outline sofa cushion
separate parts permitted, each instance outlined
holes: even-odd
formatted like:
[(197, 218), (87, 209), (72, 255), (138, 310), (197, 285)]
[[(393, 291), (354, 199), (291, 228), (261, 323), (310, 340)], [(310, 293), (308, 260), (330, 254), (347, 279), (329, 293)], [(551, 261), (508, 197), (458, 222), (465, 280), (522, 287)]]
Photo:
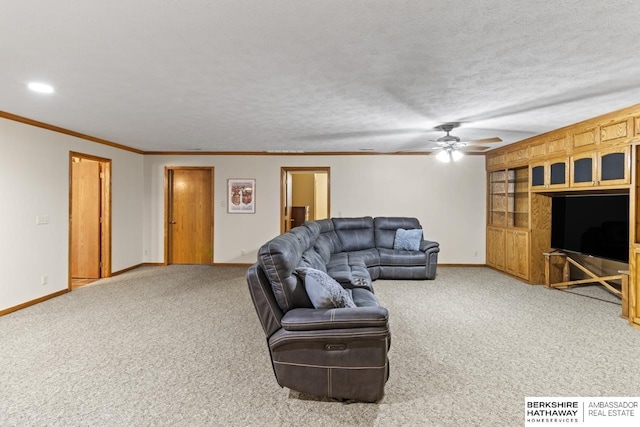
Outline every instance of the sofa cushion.
[(349, 292), (342, 287), (339, 283), (322, 271), (312, 268), (306, 268), (297, 268), (295, 272), (303, 280), (309, 298), (316, 309), (321, 308), (355, 308), (356, 306)]
[(342, 246), (338, 237), (334, 230), (332, 219), (325, 219), (323, 220), (311, 221), (306, 223), (303, 225), (311, 228), (317, 229), (317, 236), (313, 244), (314, 248), (321, 256), (326, 263), (329, 262), (330, 256), (335, 253), (342, 252)]
[(407, 250), (418, 251), (420, 248), (420, 243), (422, 239), (422, 229), (405, 229), (399, 228), (396, 232), (394, 243), (394, 249), (399, 250)]
[(427, 255), (421, 251), (412, 251), (388, 249), (383, 248), (379, 249), (380, 255), (380, 266), (425, 266), (427, 259)]
[(375, 248), (375, 244), (373, 226), (373, 217), (362, 217), (360, 218), (332, 218), (334, 226), (335, 232), (340, 240), (343, 251), (347, 252)]
[(379, 302), (373, 293), (365, 289), (357, 288), (353, 288), (355, 289), (351, 289), (352, 293), (352, 297), (354, 302), (357, 307), (374, 307), (379, 306)]
[[(302, 307), (313, 308), (303, 284), (293, 273), (300, 263), (302, 254), (305, 249), (302, 245), (306, 240), (302, 231), (294, 233), (289, 232), (276, 237), (263, 245), (258, 252), (258, 261), (268, 279), (278, 306), (285, 312), (292, 308), (298, 308)], [(302, 226), (295, 228), (302, 230)]]
[(318, 253), (313, 247), (303, 252), (300, 265), (302, 267), (309, 267), (326, 272), (326, 264), (322, 257)]
[(355, 258), (362, 260), (367, 268), (379, 265), (379, 252), (375, 247), (370, 249), (362, 250), (358, 251), (354, 251), (348, 252), (348, 258), (350, 263), (354, 261), (351, 261)]
[(349, 253), (344, 252), (332, 255), (327, 267), (327, 273), (344, 287), (352, 288), (355, 287), (361, 287), (373, 291), (370, 274), (363, 260), (356, 256), (350, 256)]
[(396, 230), (400, 228), (407, 229), (415, 229), (422, 228), (417, 218), (409, 217), (376, 217), (374, 220), (375, 247), (392, 249), (394, 245)]
[[(327, 273), (336, 280), (340, 282), (349, 282), (352, 276), (351, 271), (351, 267), (349, 264), (348, 254), (343, 252), (342, 253), (338, 253), (331, 256), (330, 261), (326, 264), (327, 269)], [(362, 263), (363, 267), (364, 265), (363, 261)]]

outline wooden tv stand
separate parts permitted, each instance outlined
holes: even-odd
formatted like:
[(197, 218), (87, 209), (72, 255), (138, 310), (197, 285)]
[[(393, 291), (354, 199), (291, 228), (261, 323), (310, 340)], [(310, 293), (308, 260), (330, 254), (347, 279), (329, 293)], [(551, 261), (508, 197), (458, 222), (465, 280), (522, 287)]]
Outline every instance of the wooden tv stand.
[[(545, 256), (545, 286), (549, 288), (567, 288), (574, 285), (579, 285), (591, 283), (599, 283), (616, 295), (620, 296), (622, 301), (622, 311), (621, 316), (628, 319), (628, 311), (629, 307), (628, 298), (629, 271), (619, 271), (620, 275), (600, 276), (595, 274), (563, 252), (555, 251), (553, 252), (546, 252), (542, 254)], [(562, 264), (562, 282), (552, 283), (553, 269), (554, 263), (551, 257), (559, 257)], [(570, 263), (588, 275), (590, 279), (585, 279), (570, 281)], [(606, 282), (609, 280), (617, 280), (621, 280), (622, 287), (620, 291), (616, 289)]]

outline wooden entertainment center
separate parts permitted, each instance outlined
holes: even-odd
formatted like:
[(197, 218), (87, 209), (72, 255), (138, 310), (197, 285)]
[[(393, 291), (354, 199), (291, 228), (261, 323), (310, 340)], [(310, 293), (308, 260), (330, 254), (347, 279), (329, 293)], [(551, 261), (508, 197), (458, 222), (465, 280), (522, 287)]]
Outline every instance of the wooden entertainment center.
[(622, 312), (628, 315), (629, 324), (640, 329), (640, 166), (640, 103), (633, 106), (556, 130), (487, 152), (486, 159), (487, 181), (487, 246), (486, 259), (489, 266), (519, 278), (531, 284), (568, 282), (564, 257), (544, 255), (551, 253), (551, 208), (553, 195), (568, 194), (622, 193), (630, 195), (629, 250), (628, 297)]

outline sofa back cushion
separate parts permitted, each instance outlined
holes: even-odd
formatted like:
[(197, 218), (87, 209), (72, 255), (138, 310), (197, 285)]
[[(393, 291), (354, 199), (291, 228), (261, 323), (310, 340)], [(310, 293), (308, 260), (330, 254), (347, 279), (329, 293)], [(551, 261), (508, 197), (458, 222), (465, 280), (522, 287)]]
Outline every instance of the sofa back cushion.
[(367, 249), (375, 247), (373, 221), (373, 217), (363, 217), (359, 218), (332, 218), (335, 231), (342, 245), (342, 251), (348, 252)]
[(333, 223), (331, 219), (325, 219), (323, 220), (311, 221), (304, 224), (303, 226), (310, 228), (313, 232), (317, 234), (313, 247), (323, 260), (326, 265), (329, 262), (331, 255), (335, 253), (342, 252), (342, 245), (336, 233), (335, 234)]
[(303, 252), (299, 267), (303, 267), (316, 269), (326, 273), (326, 263), (318, 252), (312, 247)]
[(420, 229), (422, 228), (417, 218), (407, 217), (376, 217), (374, 220), (375, 247), (380, 248), (393, 249), (397, 229)]
[(269, 281), (275, 300), (282, 311), (286, 312), (293, 308), (314, 308), (307, 294), (303, 283), (294, 275), (294, 271), (301, 263), (302, 255), (312, 243), (313, 232), (306, 227), (296, 227), (290, 231), (274, 238), (262, 246), (258, 252), (258, 261)]

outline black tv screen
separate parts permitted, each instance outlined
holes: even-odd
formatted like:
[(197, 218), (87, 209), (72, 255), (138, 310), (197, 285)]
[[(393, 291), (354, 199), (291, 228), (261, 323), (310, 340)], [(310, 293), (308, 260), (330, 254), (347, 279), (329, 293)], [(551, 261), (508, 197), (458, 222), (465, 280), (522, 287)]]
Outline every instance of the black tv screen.
[(555, 196), (552, 200), (551, 246), (555, 249), (577, 252), (588, 255), (615, 260), (628, 263), (629, 247), (629, 194), (599, 195), (593, 195), (571, 195)]

